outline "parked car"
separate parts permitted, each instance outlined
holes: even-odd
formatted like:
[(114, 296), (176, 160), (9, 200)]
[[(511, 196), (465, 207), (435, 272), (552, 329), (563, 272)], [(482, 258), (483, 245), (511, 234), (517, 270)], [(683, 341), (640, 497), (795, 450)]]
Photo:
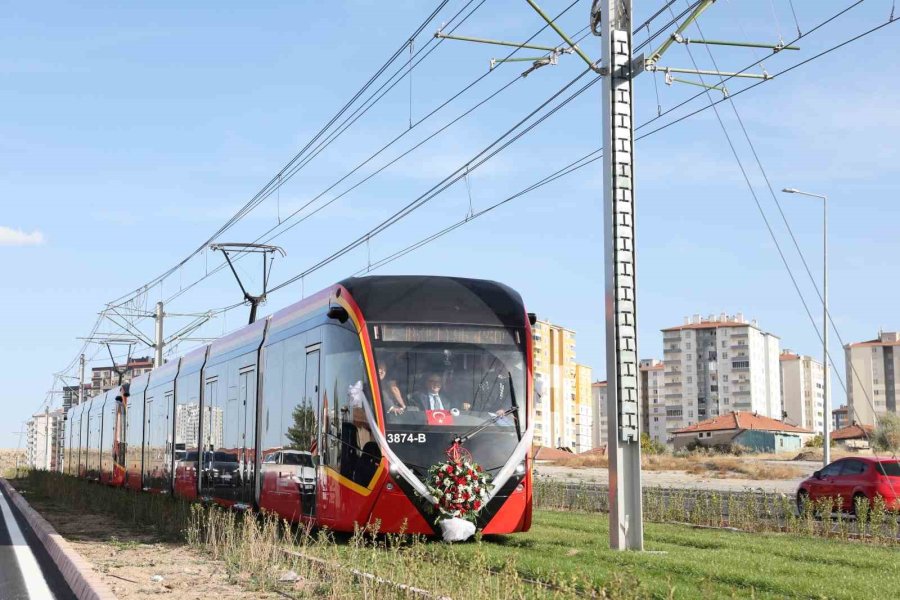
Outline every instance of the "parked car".
[(881, 496), (887, 508), (893, 510), (900, 510), (900, 460), (893, 458), (867, 457), (848, 457), (834, 461), (822, 469), (814, 472), (812, 476), (800, 483), (796, 496), (798, 509), (802, 511), (804, 503), (828, 497), (840, 498), (842, 511), (855, 512), (856, 501), (864, 499), (871, 504), (877, 496)]

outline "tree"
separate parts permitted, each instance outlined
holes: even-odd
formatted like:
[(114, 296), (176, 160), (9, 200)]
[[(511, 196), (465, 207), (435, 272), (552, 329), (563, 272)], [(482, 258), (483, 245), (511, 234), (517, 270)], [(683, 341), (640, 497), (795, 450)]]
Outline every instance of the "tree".
[(294, 422), (288, 429), (286, 436), (291, 443), (287, 447), (298, 450), (307, 451), (312, 449), (312, 444), (315, 439), (317, 432), (315, 418), (315, 414), (311, 406), (306, 403), (301, 403), (294, 408), (292, 416)]
[[(822, 448), (824, 444), (823, 443), (823, 434), (818, 434), (806, 440), (805, 447), (812, 448)], [(836, 444), (835, 440), (832, 438), (830, 438), (830, 447), (834, 448)]]
[(650, 437), (648, 433), (644, 432), (640, 436), (641, 448), (641, 452), (644, 454), (660, 454), (664, 453), (666, 449), (665, 446), (654, 439)]
[(879, 418), (877, 426), (872, 437), (872, 443), (875, 449), (879, 451), (892, 452), (900, 452), (900, 415), (893, 413), (886, 413)]

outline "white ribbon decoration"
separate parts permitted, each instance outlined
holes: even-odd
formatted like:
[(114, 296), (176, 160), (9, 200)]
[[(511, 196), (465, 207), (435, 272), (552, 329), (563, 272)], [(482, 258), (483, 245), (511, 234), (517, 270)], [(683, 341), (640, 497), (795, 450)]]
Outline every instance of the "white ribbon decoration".
[(488, 502), (492, 499), (506, 483), (512, 475), (516, 467), (525, 457), (531, 445), (534, 431), (534, 422), (532, 421), (525, 433), (516, 447), (510, 459), (501, 470), (494, 479), (492, 488), (488, 496)]
[(436, 504), (437, 500), (431, 495), (428, 489), (423, 482), (416, 477), (410, 470), (396, 455), (389, 446), (383, 434), (380, 430), (375, 420), (368, 402), (362, 401), (368, 424), (383, 455), (389, 459), (393, 470), (412, 486), (415, 491), (432, 505)]
[[(383, 455), (389, 459), (394, 471), (410, 484), (417, 493), (432, 504), (436, 504), (437, 500), (433, 497), (426, 486), (396, 455), (389, 446), (383, 434), (378, 427), (369, 405), (362, 393), (362, 386), (360, 381), (356, 386), (351, 386), (349, 393), (355, 404), (363, 406), (368, 424)], [(491, 490), (488, 496), (488, 502), (495, 496), (512, 475), (517, 465), (523, 461), (531, 445), (534, 431), (534, 422), (532, 421), (514, 451), (511, 457), (493, 480)]]

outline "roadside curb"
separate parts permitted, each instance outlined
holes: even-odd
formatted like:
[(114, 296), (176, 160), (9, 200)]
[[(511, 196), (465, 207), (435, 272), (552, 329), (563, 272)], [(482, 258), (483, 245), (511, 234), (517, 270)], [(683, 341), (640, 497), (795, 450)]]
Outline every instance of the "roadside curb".
[(62, 574), (65, 580), (79, 600), (116, 600), (116, 596), (99, 577), (88, 562), (70, 546), (40, 514), (32, 508), (24, 498), (4, 478), (0, 478), (0, 484), (24, 517)]

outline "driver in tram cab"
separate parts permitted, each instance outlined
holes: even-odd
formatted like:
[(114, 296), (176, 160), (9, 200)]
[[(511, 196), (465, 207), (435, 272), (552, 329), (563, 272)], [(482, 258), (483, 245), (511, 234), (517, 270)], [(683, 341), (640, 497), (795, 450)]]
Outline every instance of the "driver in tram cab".
[(391, 378), (387, 378), (387, 367), (383, 364), (379, 364), (377, 368), (380, 389), (384, 406), (387, 407), (387, 412), (393, 414), (403, 414), (406, 409), (406, 404), (403, 399), (398, 385), (396, 379)]
[[(442, 381), (441, 376), (437, 373), (432, 373), (427, 377), (426, 384), (426, 390), (412, 395), (410, 399), (423, 411), (432, 410), (450, 410), (454, 408), (459, 408), (455, 402), (445, 394), (442, 393)], [(462, 405), (463, 410), (468, 410), (469, 405), (467, 403)]]

